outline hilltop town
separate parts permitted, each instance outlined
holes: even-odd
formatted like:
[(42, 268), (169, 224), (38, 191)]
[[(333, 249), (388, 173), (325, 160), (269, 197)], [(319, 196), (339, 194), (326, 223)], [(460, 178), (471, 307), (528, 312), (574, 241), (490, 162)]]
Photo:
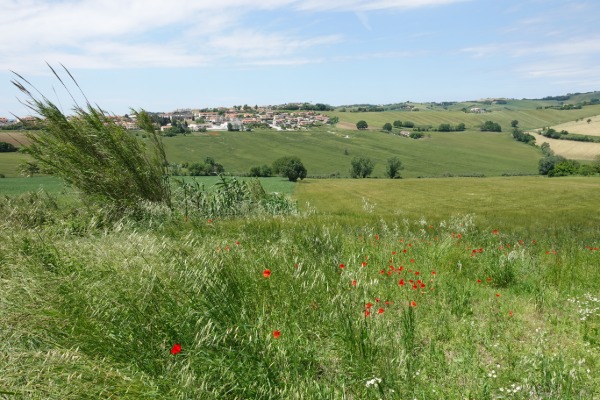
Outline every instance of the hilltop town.
[[(245, 131), (257, 128), (271, 128), (277, 130), (297, 130), (325, 124), (330, 122), (330, 118), (315, 109), (328, 110), (334, 108), (323, 105), (315, 106), (303, 103), (274, 106), (253, 107), (245, 106), (222, 107), (206, 109), (180, 109), (170, 112), (156, 112), (150, 113), (157, 126), (165, 133), (174, 128), (178, 128), (193, 132), (226, 130), (233, 131)], [(126, 114), (122, 116), (112, 116), (113, 120), (118, 124), (129, 130), (138, 129), (135, 116)], [(0, 126), (6, 127), (12, 125), (19, 124), (19, 120), (0, 117)], [(28, 116), (19, 119), (24, 122), (34, 122), (35, 118)], [(312, 107), (316, 110), (307, 109)]]

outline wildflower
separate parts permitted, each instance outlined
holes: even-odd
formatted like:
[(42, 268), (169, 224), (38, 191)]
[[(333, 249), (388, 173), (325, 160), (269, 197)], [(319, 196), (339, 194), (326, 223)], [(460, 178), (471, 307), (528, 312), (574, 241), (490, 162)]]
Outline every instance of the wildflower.
[(513, 312), (511, 309), (508, 314), (509, 316), (513, 316)]
[(212, 219), (208, 219), (207, 222), (208, 223), (210, 224), (214, 221)]
[(379, 308), (378, 310), (378, 314), (380, 314), (384, 313), (385, 309), (384, 311), (384, 308)]
[(340, 263), (339, 267), (342, 269), (346, 268), (344, 267), (346, 266), (342, 263)]
[(496, 293), (496, 297), (500, 298), (499, 297), (501, 296), (500, 293)]
[(263, 277), (265, 278), (269, 278), (271, 275), (271, 271), (269, 269), (265, 269), (263, 272)]
[(492, 278), (491, 277), (487, 277), (486, 280), (486, 281), (491, 282), (492, 280)]
[(498, 235), (498, 231), (496, 228), (493, 232), (494, 235)]
[(367, 381), (365, 385), (367, 387), (373, 386), (373, 385), (377, 386), (381, 381), (381, 379), (376, 377), (372, 379)]
[(362, 267), (366, 267), (367, 264), (364, 260), (362, 263)]
[(370, 303), (368, 303), (364, 306), (368, 309), (370, 309), (373, 305), (373, 304), (369, 302)]
[(278, 330), (274, 330), (273, 332), (273, 336), (276, 340), (277, 339), (281, 336), (281, 332)]
[(170, 351), (171, 354), (174, 355), (175, 355), (181, 352), (181, 345), (177, 343), (173, 345)]
[(237, 241), (234, 243), (239, 246), (241, 244), (239, 243), (241, 242)]
[(398, 284), (401, 286), (404, 286), (405, 285), (405, 281), (402, 279), (401, 278)]
[(418, 304), (414, 301), (411, 301), (410, 303), (410, 307), (416, 307), (417, 305)]
[(478, 284), (482, 282), (481, 279), (477, 279), (477, 282)]
[(352, 286), (356, 286), (357, 284), (357, 280), (352, 280), (351, 284)]
[(432, 276), (433, 275), (436, 275), (436, 271), (431, 271)]
[(367, 308), (367, 310), (365, 310), (365, 317), (366, 317), (370, 316), (370, 312)]

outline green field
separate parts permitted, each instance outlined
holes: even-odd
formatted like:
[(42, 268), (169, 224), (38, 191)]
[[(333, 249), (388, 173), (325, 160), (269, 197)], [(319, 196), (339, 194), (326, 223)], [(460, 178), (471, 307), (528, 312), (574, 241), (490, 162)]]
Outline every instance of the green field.
[(462, 175), (482, 174), (487, 176), (507, 174), (537, 174), (537, 160), (542, 157), (538, 149), (516, 142), (506, 133), (495, 134), (474, 131), (449, 133), (430, 132), (430, 137), (418, 140), (377, 132), (348, 131), (334, 128), (323, 128), (301, 132), (274, 132), (270, 131), (242, 132), (218, 132), (218, 136), (200, 135), (182, 136), (164, 139), (169, 161), (177, 163), (203, 161), (205, 157), (210, 156), (223, 165), (226, 171), (235, 174), (246, 174), (251, 166), (270, 164), (277, 158), (287, 155), (296, 155), (300, 157), (310, 176), (328, 177), (334, 174), (348, 178), (351, 159), (356, 156), (366, 156), (376, 161), (373, 177), (384, 177), (386, 159), (398, 155), (405, 167), (402, 177), (424, 177), (441, 176), (445, 174)]
[(296, 399), (328, 398), (335, 399), (596, 399), (600, 389), (600, 298), (600, 233), (596, 201), (600, 190), (600, 178), (499, 177), (389, 180), (306, 180), (294, 185), (301, 212), (292, 215), (188, 220), (177, 202), (173, 212), (161, 207), (145, 208), (130, 216), (118, 216), (104, 205), (74, 202), (59, 207), (51, 195), (6, 198), (0, 209), (0, 291), (0, 398), (55, 399), (105, 398)]
[[(443, 123), (454, 125), (465, 122), (467, 129), (478, 129), (484, 122), (489, 120), (499, 123), (505, 132), (511, 130), (511, 120), (517, 120), (521, 129), (535, 129), (575, 120), (600, 114), (600, 105), (585, 106), (581, 109), (573, 110), (538, 109), (534, 107), (537, 103), (526, 100), (522, 101), (510, 101), (505, 105), (499, 105), (489, 106), (473, 103), (474, 106), (490, 108), (491, 112), (479, 114), (473, 113), (467, 113), (454, 109), (446, 110), (438, 108), (434, 110), (422, 109), (416, 112), (400, 111), (372, 112), (336, 112), (327, 114), (334, 116), (338, 116), (341, 122), (346, 122), (354, 125), (361, 120), (365, 120), (372, 129), (381, 129), (386, 122), (391, 123), (396, 120), (413, 122), (417, 125), (429, 125), (436, 128)], [(460, 106), (467, 103), (461, 103)]]

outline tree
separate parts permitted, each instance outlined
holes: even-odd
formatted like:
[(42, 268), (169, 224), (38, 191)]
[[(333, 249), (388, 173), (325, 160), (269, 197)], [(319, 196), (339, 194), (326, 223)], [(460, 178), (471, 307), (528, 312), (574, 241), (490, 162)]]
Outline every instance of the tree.
[(512, 120), (511, 123), (511, 127), (513, 128), (517, 128), (519, 122), (517, 121), (519, 120)]
[(289, 179), (289, 181), (295, 182), (299, 179), (301, 180), (307, 177), (307, 171), (298, 157), (294, 156), (286, 156), (280, 158), (273, 162), (272, 169), (273, 173), (278, 174)]
[(357, 130), (364, 130), (368, 128), (368, 125), (366, 121), (362, 120), (361, 120), (356, 123)]
[(11, 143), (5, 142), (1, 142), (0, 140), (0, 152), (16, 152), (18, 149)]
[(500, 132), (501, 132), (501, 126), (497, 123), (490, 121), (486, 121), (482, 127), (481, 126), (481, 131)]
[(392, 130), (392, 124), (388, 122), (383, 125), (383, 130), (389, 132), (393, 131)]
[(450, 124), (446, 123), (442, 123), (444, 124), (440, 124), (438, 128), (438, 131), (443, 132), (450, 132), (452, 130)]
[(460, 123), (456, 125), (455, 130), (458, 131), (463, 131), (467, 128), (466, 127), (464, 123)]
[(404, 169), (404, 165), (403, 167), (401, 160), (397, 157), (395, 156), (393, 157), (388, 159), (387, 162), (386, 172), (386, 176), (391, 179), (401, 178), (400, 175), (400, 170)]
[(394, 128), (400, 129), (402, 126), (402, 121), (398, 120), (395, 120), (393, 123)]
[(371, 174), (374, 168), (374, 162), (370, 158), (366, 157), (354, 157), (351, 162), (351, 170), (350, 170), (352, 178), (365, 178)]
[(563, 157), (558, 155), (549, 155), (539, 160), (538, 167), (539, 165), (539, 173), (542, 175), (547, 175), (552, 176), (554, 175), (552, 171), (554, 170), (555, 166), (567, 160)]

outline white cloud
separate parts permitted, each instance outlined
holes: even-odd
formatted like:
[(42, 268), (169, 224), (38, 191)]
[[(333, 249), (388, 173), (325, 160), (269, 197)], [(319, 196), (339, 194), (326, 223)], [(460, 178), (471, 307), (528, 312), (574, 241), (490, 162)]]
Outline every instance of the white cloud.
[(299, 11), (316, 13), (326, 11), (356, 13), (365, 27), (369, 28), (367, 11), (389, 9), (402, 9), (449, 4), (468, 0), (269, 0), (254, 1), (244, 0), (172, 0), (166, 3), (161, 0), (6, 0), (0, 0), (0, 7), (6, 17), (2, 24), (0, 68), (24, 71), (45, 70), (43, 61), (60, 62), (72, 68), (108, 68), (150, 66), (183, 66), (204, 65), (220, 58), (237, 59), (244, 63), (253, 58), (257, 61), (265, 57), (276, 60), (282, 55), (291, 56), (297, 60), (306, 59), (302, 53), (318, 46), (335, 45), (342, 41), (342, 35), (306, 35), (279, 27), (279, 31), (273, 31), (274, 27), (255, 27), (249, 17), (250, 13), (268, 11), (281, 13)]
[(297, 2), (296, 7), (299, 9), (311, 11), (343, 11), (356, 12), (394, 9), (403, 10), (431, 6), (438, 6), (468, 1), (472, 0), (373, 0), (369, 1), (359, 0), (305, 0)]

